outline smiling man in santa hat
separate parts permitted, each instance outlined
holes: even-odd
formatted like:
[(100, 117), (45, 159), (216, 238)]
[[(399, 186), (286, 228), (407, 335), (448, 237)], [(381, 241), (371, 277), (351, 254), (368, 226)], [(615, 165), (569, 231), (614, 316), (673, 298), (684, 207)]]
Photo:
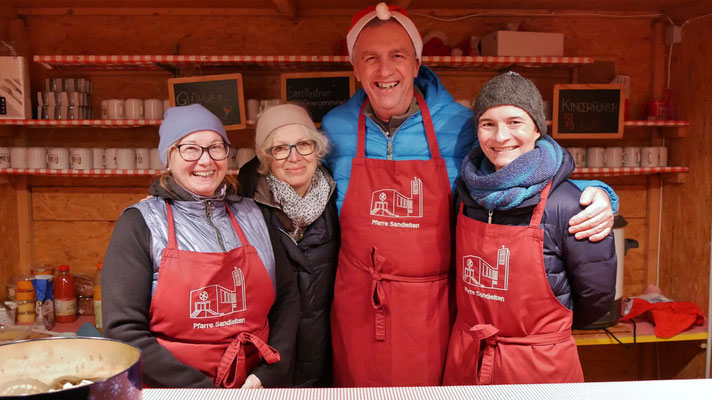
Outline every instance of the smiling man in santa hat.
[[(463, 158), (474, 145), (475, 138), (472, 112), (454, 101), (434, 72), (421, 64), (423, 43), (420, 34), (404, 9), (381, 3), (356, 13), (347, 36), (347, 44), (356, 77), (363, 86), (349, 101), (328, 113), (321, 123), (333, 145), (327, 160), (337, 184), (337, 204), (339, 208), (342, 240), (337, 271), (331, 320), (334, 364), (334, 385), (339, 386), (409, 386), (440, 385), (453, 315), (448, 280), (451, 264), (452, 187)], [(606, 237), (612, 225), (612, 213), (609, 198), (603, 190), (592, 188), (583, 193), (581, 202), (593, 203), (571, 221), (578, 237), (599, 240)]]

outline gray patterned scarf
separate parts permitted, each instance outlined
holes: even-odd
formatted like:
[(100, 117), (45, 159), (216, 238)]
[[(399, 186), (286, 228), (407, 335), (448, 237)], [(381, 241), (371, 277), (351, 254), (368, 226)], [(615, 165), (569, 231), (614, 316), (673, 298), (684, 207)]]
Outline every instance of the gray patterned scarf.
[(282, 210), (292, 222), (296, 231), (309, 225), (315, 221), (323, 212), (328, 201), (331, 188), (327, 180), (321, 170), (317, 168), (312, 178), (311, 184), (307, 192), (303, 198), (297, 194), (293, 187), (287, 183), (278, 179), (270, 171), (266, 176), (266, 180), (275, 201), (281, 206)]

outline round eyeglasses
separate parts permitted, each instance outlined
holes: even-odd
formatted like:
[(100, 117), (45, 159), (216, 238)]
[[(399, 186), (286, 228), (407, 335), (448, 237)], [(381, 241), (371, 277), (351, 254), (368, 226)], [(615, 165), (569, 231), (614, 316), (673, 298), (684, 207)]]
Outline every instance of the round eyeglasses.
[(299, 155), (306, 156), (312, 154), (315, 150), (316, 145), (316, 141), (312, 140), (304, 140), (292, 145), (281, 145), (273, 146), (268, 150), (272, 156), (276, 160), (282, 160), (287, 159), (290, 155), (293, 147)]
[(229, 147), (224, 143), (216, 143), (206, 147), (195, 144), (181, 144), (173, 146), (177, 148), (182, 159), (186, 161), (198, 161), (206, 150), (212, 160), (219, 161), (226, 159), (229, 154)]

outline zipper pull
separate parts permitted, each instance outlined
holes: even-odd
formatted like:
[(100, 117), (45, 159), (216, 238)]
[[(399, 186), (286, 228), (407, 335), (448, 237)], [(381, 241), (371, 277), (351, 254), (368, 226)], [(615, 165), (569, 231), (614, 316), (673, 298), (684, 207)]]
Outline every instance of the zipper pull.
[(212, 201), (207, 201), (206, 204), (206, 214), (208, 218), (209, 220), (211, 216), (211, 207)]
[(488, 224), (491, 224), (492, 222), (493, 210), (489, 210), (488, 213)]
[(392, 138), (388, 138), (387, 155), (387, 156), (389, 160), (392, 159), (392, 152), (393, 154), (392, 147)]

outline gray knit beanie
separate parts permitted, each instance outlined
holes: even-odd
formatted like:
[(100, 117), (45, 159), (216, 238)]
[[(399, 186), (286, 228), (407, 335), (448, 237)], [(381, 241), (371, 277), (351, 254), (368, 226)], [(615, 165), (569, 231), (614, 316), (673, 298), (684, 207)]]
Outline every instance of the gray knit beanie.
[(475, 125), (477, 128), (480, 117), (490, 108), (502, 105), (511, 105), (522, 109), (527, 112), (534, 122), (543, 136), (547, 133), (546, 117), (544, 111), (544, 106), (541, 94), (534, 84), (528, 79), (523, 77), (517, 73), (509, 71), (494, 78), (487, 82), (482, 88), (477, 97), (473, 108)]
[(186, 136), (197, 131), (207, 130), (212, 131), (218, 134), (222, 137), (226, 144), (230, 145), (226, 132), (222, 123), (215, 115), (199, 103), (186, 106), (171, 107), (166, 111), (162, 122), (159, 129), (159, 135), (160, 139), (158, 149), (160, 160), (164, 166), (167, 166), (168, 154), (171, 146)]

